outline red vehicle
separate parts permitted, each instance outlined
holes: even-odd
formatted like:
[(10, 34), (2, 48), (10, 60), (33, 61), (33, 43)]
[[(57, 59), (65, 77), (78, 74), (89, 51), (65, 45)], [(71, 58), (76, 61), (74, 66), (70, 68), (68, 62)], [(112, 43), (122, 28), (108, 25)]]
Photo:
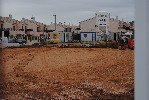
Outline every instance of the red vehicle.
[(134, 39), (131, 39), (131, 37), (128, 41), (128, 48), (134, 50)]

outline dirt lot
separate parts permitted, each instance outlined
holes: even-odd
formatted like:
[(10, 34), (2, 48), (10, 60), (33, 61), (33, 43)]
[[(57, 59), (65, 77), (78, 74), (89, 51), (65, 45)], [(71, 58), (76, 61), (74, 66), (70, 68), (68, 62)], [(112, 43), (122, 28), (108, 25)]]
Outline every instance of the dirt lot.
[(105, 49), (97, 48), (39, 48), (18, 48), (14, 49), (5, 49), (1, 51), (2, 56), (0, 62), (4, 65), (1, 68), (0, 77), (1, 75), (0, 90), (0, 99), (6, 99), (33, 99), (64, 100), (105, 100), (133, 100), (134, 96), (134, 51), (130, 50)]

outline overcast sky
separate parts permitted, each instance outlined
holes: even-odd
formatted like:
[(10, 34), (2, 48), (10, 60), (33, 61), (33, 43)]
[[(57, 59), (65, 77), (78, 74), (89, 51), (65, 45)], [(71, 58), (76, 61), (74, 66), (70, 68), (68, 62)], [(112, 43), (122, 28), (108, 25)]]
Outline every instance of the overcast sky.
[(4, 17), (6, 17), (10, 15), (8, 14), (12, 14), (13, 18), (21, 21), (22, 17), (29, 19), (33, 16), (37, 19), (36, 20), (46, 24), (51, 24), (49, 23), (54, 22), (54, 16), (52, 15), (56, 14), (57, 16), (57, 22), (66, 22), (66, 24), (70, 23), (73, 24), (78, 25), (80, 21), (82, 21), (84, 20), (95, 16), (95, 12), (98, 11), (108, 11), (113, 17), (118, 16), (119, 16), (120, 21), (123, 17), (125, 21), (130, 21), (134, 20), (134, 0), (0, 0), (0, 5), (2, 8), (2, 12), (0, 15)]

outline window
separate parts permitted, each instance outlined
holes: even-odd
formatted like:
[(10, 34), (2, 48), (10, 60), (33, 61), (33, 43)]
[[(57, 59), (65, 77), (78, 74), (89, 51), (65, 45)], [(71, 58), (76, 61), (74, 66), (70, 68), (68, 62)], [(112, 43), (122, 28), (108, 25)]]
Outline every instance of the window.
[(87, 34), (84, 34), (85, 39), (87, 36)]
[(106, 21), (106, 19), (103, 20)]
[(104, 16), (107, 17), (107, 15)]
[(37, 40), (37, 37), (35, 35), (35, 40)]
[(32, 40), (34, 40), (34, 36), (32, 36)]
[(13, 26), (13, 31), (15, 31), (15, 26)]
[(98, 27), (96, 24), (95, 27)]
[(1, 24), (1, 29), (3, 29), (3, 24)]
[(40, 38), (38, 36), (37, 39), (39, 43)]
[(104, 15), (101, 15), (101, 17), (104, 17)]

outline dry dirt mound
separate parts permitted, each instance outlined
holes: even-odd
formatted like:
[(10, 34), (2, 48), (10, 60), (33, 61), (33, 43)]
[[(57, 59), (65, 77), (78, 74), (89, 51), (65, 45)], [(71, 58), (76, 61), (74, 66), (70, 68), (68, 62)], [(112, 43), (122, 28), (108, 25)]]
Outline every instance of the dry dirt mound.
[(25, 48), (20, 49), (4, 49), (2, 55), (3, 55), (2, 59), (4, 67), (3, 68), (4, 74), (3, 78), (4, 80), (0, 82), (0, 87), (1, 89), (0, 94), (0, 98), (11, 99), (54, 99), (58, 100), (69, 99), (90, 100), (109, 99), (113, 100), (118, 99), (118, 100), (125, 99), (132, 100), (134, 97), (134, 52), (130, 50), (126, 50), (122, 51), (114, 49), (79, 48), (75, 49), (69, 48), (53, 48), (55, 49), (47, 48), (34, 49), (32, 48), (29, 49)]

